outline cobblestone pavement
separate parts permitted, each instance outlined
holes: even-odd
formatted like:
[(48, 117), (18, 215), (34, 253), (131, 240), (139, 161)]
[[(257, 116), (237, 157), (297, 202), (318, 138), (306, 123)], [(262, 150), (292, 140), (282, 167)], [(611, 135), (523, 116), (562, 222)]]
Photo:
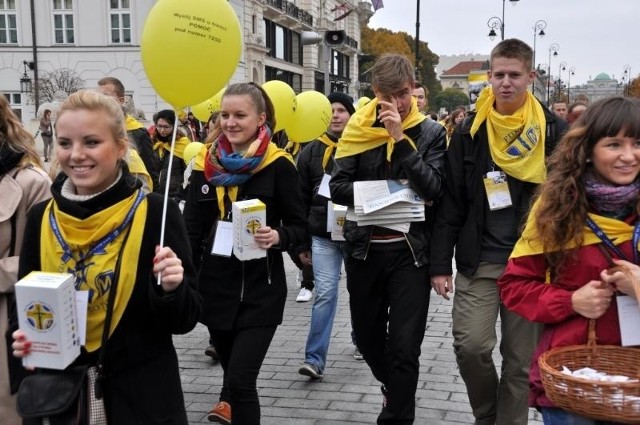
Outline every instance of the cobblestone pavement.
[[(297, 291), (295, 266), (285, 257), (289, 290), (283, 323), (277, 331), (261, 370), (258, 381), (263, 425), (287, 425), (375, 424), (382, 402), (379, 385), (364, 362), (354, 360), (346, 285), (344, 273), (340, 283), (339, 301), (324, 378), (321, 382), (312, 382), (296, 372), (304, 359), (304, 348), (308, 331), (312, 302), (295, 303)], [(416, 425), (473, 424), (474, 419), (470, 411), (464, 385), (458, 373), (452, 348), (451, 321), (451, 301), (444, 300), (432, 293), (425, 338), (422, 347), (420, 375), (416, 397)], [(205, 326), (199, 325), (191, 333), (173, 338), (179, 356), (182, 382), (190, 424), (208, 424), (206, 414), (218, 398), (222, 379), (222, 369), (203, 354), (208, 344), (208, 336)], [(542, 425), (541, 417), (531, 409), (529, 424)], [(496, 355), (497, 365), (500, 358)]]

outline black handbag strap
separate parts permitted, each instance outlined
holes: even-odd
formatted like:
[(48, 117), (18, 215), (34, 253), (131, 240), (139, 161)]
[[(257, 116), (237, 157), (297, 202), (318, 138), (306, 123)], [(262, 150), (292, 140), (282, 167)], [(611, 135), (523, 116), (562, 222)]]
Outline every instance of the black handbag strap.
[(104, 368), (106, 353), (106, 346), (108, 341), (112, 318), (115, 301), (115, 296), (117, 289), (121, 266), (124, 248), (127, 242), (132, 224), (131, 222), (127, 228), (127, 229), (119, 251), (115, 267), (113, 281), (109, 293), (107, 308), (103, 330), (102, 339), (98, 360), (96, 365), (97, 369), (97, 377), (95, 385), (95, 394), (97, 399), (102, 399), (103, 395)]

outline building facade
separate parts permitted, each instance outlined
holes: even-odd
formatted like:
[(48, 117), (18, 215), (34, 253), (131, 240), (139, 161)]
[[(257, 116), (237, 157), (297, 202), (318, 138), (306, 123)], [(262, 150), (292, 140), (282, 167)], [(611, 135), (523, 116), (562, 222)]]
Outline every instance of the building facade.
[[(50, 99), (41, 98), (34, 82), (31, 91), (26, 91), (23, 83), (27, 78), (33, 82), (57, 70), (79, 78), (84, 88), (94, 88), (101, 77), (112, 76), (121, 80), (131, 101), (149, 119), (156, 111), (171, 107), (155, 91), (146, 77), (140, 53), (140, 44), (146, 17), (156, 0), (37, 0), (0, 0), (0, 91), (6, 95), (15, 111), (26, 121), (35, 120), (39, 106)], [(359, 72), (357, 59), (360, 43), (360, 23), (367, 22), (373, 13), (371, 3), (355, 0), (230, 0), (243, 32), (243, 48), (240, 61), (229, 83), (253, 81), (260, 84), (273, 79), (285, 80), (297, 93), (306, 90), (325, 91), (326, 81), (331, 87), (325, 92), (340, 90), (355, 96)], [(328, 46), (323, 37), (328, 31), (344, 31), (344, 39), (339, 44)], [(194, 57), (170, 57), (166, 60), (191, 60), (196, 67), (199, 59)], [(313, 41), (313, 33), (319, 36), (315, 43), (304, 45)], [(176, 77), (176, 84), (189, 75)]]

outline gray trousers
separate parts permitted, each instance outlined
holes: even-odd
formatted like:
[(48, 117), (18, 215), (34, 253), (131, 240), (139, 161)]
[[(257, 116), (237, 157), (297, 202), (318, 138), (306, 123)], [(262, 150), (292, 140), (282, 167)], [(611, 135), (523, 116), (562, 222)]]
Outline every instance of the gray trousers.
[[(469, 399), (477, 425), (526, 425), (528, 421), (528, 376), (531, 359), (541, 331), (541, 325), (533, 323), (508, 310), (502, 305), (496, 281), (505, 268), (504, 264), (481, 263), (476, 273), (469, 278), (459, 273), (456, 276), (452, 315), (453, 323), (454, 349), (461, 376), (465, 383)], [(499, 313), (501, 320), (501, 341), (499, 346), (502, 357), (501, 375), (499, 376), (491, 354), (497, 343), (496, 323)]]

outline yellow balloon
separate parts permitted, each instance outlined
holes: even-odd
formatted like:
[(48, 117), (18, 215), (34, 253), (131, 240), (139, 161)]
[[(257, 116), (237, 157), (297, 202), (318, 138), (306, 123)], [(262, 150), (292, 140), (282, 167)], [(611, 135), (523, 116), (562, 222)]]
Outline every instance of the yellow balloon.
[(211, 98), (191, 107), (191, 111), (198, 120), (203, 122), (207, 122), (212, 112), (214, 111), (213, 106), (213, 98)]
[(277, 80), (271, 80), (263, 84), (262, 87), (268, 95), (274, 107), (275, 111), (276, 127), (272, 130), (275, 132), (287, 128), (290, 123), (296, 108), (296, 95), (292, 88), (285, 82)]
[(356, 110), (359, 109), (363, 106), (372, 100), (368, 97), (364, 96), (362, 97), (360, 97), (357, 102), (355, 108)]
[[(149, 80), (156, 91), (162, 98), (177, 109), (202, 102), (209, 98), (228, 82), (238, 65), (242, 48), (242, 32), (236, 13), (227, 0), (160, 0), (153, 6), (146, 19), (142, 34), (141, 45), (142, 62)], [(197, 58), (197, 64), (193, 61), (188, 58)]]
[(183, 159), (186, 165), (200, 152), (200, 151), (204, 145), (203, 143), (199, 142), (191, 142), (185, 147), (183, 155)]
[(191, 111), (197, 119), (203, 122), (207, 122), (213, 112), (220, 110), (221, 100), (223, 94), (226, 89), (225, 85), (220, 91), (210, 98), (198, 104), (191, 107)]
[(212, 107), (214, 111), (220, 110), (222, 97), (226, 89), (226, 85), (217, 93), (211, 98), (212, 102)]
[(331, 121), (332, 113), (332, 107), (330, 102), (324, 94), (316, 91), (306, 91), (296, 95), (297, 106), (290, 125), (286, 127), (286, 133), (290, 140), (301, 143), (307, 142), (317, 138), (326, 131)]

